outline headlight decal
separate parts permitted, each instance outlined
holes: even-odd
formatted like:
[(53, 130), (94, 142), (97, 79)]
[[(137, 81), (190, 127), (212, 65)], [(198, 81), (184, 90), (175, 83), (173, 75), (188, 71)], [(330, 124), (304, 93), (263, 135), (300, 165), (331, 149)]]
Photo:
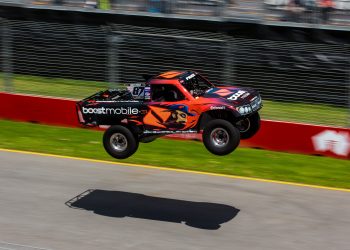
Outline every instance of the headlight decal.
[(242, 115), (245, 115), (254, 112), (260, 108), (262, 104), (262, 100), (260, 96), (256, 96), (258, 97), (254, 98), (250, 104), (245, 105), (237, 107), (238, 112)]

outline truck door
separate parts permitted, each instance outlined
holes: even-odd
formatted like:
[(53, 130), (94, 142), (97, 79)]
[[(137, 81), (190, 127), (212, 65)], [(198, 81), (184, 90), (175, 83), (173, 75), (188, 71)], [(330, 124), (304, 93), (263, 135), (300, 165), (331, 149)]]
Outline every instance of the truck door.
[(192, 116), (197, 115), (189, 112), (189, 102), (184, 95), (175, 85), (171, 84), (152, 84), (151, 89), (151, 100), (148, 105), (149, 109), (147, 113), (144, 118), (144, 122), (146, 129), (151, 130), (183, 130), (187, 129)]

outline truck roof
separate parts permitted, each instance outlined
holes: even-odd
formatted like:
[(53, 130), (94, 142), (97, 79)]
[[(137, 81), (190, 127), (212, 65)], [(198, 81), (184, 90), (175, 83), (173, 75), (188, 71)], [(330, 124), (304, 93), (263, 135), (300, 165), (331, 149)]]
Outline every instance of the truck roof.
[(187, 71), (169, 71), (162, 73), (152, 78), (155, 79), (180, 79), (188, 76), (192, 74), (195, 74), (195, 72)]

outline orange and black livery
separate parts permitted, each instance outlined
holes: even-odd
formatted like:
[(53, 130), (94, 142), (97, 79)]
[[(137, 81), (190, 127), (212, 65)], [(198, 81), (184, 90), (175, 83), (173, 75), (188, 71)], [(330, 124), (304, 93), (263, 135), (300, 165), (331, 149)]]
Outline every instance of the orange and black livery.
[(131, 156), (137, 149), (139, 142), (150, 142), (161, 136), (179, 133), (203, 133), (203, 143), (209, 151), (217, 155), (225, 155), (231, 152), (238, 146), (240, 139), (246, 139), (251, 137), (259, 131), (260, 123), (259, 111), (262, 106), (262, 99), (258, 92), (251, 88), (220, 85), (215, 85), (196, 72), (192, 71), (169, 71), (153, 76), (145, 76), (145, 81), (141, 83), (130, 84), (125, 88), (105, 90), (97, 93), (77, 103), (77, 111), (80, 123), (87, 126), (110, 126), (105, 133), (103, 143), (107, 152), (116, 158), (125, 158)]

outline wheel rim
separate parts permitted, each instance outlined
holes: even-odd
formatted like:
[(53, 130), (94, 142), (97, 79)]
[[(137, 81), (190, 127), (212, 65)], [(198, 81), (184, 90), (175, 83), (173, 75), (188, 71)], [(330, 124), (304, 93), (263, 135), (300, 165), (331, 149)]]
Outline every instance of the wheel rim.
[(215, 128), (211, 133), (210, 137), (213, 144), (217, 147), (223, 147), (227, 145), (229, 141), (229, 135), (227, 131), (223, 128)]
[(119, 152), (125, 151), (124, 150), (127, 148), (128, 144), (127, 139), (124, 134), (119, 133), (115, 133), (111, 136), (110, 141), (110, 143), (113, 149)]
[(245, 119), (244, 119), (236, 123), (236, 127), (238, 128), (241, 133), (247, 132), (250, 128), (251, 124), (250, 121), (251, 120), (247, 118)]

